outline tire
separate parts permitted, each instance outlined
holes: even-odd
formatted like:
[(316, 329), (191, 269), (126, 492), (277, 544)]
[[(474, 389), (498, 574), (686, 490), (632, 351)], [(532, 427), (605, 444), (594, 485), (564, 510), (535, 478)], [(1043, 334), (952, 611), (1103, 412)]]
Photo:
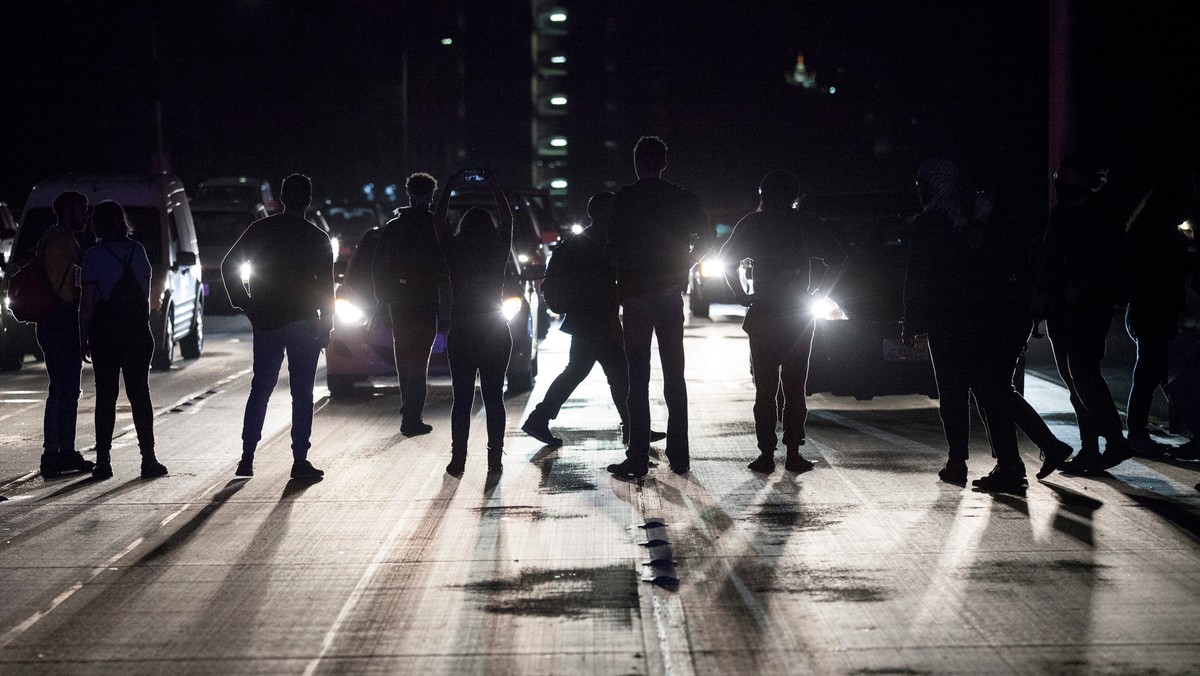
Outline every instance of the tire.
[(196, 306), (192, 322), (192, 326), (190, 331), (179, 343), (182, 358), (189, 360), (198, 359), (201, 355), (203, 350), (204, 334), (203, 306), (202, 302), (198, 302)]
[(699, 318), (710, 318), (710, 303), (706, 302), (694, 293), (689, 296), (689, 305), (692, 316)]
[(355, 383), (363, 378), (357, 376), (349, 375), (331, 375), (327, 374), (327, 386), (330, 391), (331, 397), (338, 399), (344, 399), (351, 398), (355, 393)]
[(169, 370), (173, 363), (175, 348), (173, 313), (173, 308), (168, 306), (157, 320), (152, 323), (155, 328), (155, 348), (151, 364), (155, 370), (164, 371)]

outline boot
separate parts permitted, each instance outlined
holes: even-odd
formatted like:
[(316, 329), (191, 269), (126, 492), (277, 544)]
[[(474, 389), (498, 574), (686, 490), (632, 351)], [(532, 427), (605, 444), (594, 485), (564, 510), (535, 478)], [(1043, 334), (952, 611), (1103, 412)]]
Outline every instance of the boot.
[(814, 468), (814, 463), (802, 456), (799, 451), (799, 445), (788, 445), (786, 453), (785, 469), (790, 472), (797, 473), (801, 473), (809, 471)]
[[(552, 433), (548, 426), (549, 419), (544, 416), (539, 414), (535, 410), (527, 419), (522, 426), (522, 431), (539, 441), (548, 446), (558, 447), (563, 445), (563, 440)], [(490, 450), (489, 448), (489, 464), (490, 462)]]
[(94, 479), (101, 480), (111, 478), (113, 475), (111, 464), (110, 450), (105, 450), (97, 449), (95, 465), (92, 470), (91, 475)]
[(487, 453), (488, 474), (499, 474), (503, 472), (502, 459), (503, 452), (502, 448), (495, 448), (489, 447)]
[(465, 470), (465, 462), (467, 454), (466, 450), (452, 449), (451, 460), (446, 468), (446, 473), (454, 477), (461, 479)]
[(168, 472), (167, 468), (156, 459), (155, 452), (151, 449), (149, 450), (143, 449), (142, 453), (141, 470), (141, 478), (146, 479), (166, 476)]

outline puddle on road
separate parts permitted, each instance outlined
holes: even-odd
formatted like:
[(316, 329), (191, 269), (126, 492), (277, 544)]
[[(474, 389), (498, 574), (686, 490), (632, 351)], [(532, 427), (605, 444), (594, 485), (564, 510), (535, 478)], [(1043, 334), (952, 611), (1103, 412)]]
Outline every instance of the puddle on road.
[(637, 572), (627, 566), (614, 565), (605, 567), (555, 570), (545, 569), (526, 569), (514, 578), (482, 581), (461, 585), (467, 590), (487, 597), (484, 608), (487, 613), (534, 617), (565, 617), (575, 619), (594, 617), (631, 627), (633, 615), (639, 608), (637, 592)]
[(579, 514), (551, 512), (538, 507), (527, 505), (503, 505), (501, 506), (488, 506), (473, 508), (485, 518), (509, 518), (533, 521), (574, 519), (583, 517), (585, 515)]
[(826, 529), (841, 522), (851, 508), (843, 505), (829, 506), (806, 504), (790, 504), (764, 503), (758, 506), (757, 511), (749, 516), (750, 520), (763, 525), (770, 530), (797, 531), (814, 531)]
[(1020, 561), (993, 561), (976, 563), (962, 574), (965, 578), (974, 581), (1009, 585), (1021, 585), (1034, 586), (1060, 583), (1063, 573), (1089, 586), (1105, 584), (1109, 581), (1099, 575), (1109, 566), (1076, 559), (1059, 559), (1049, 563)]
[(816, 602), (878, 603), (888, 600), (892, 592), (878, 584), (874, 584), (868, 576), (875, 571), (846, 568), (795, 568), (773, 569), (763, 566), (738, 568), (738, 573), (748, 587), (757, 594), (769, 593), (804, 594)]
[(944, 459), (921, 456), (914, 456), (896, 452), (873, 455), (858, 455), (844, 456), (837, 458), (836, 467), (840, 469), (853, 470), (872, 470), (900, 474), (928, 474), (935, 477)]
[(595, 470), (585, 464), (555, 457), (551, 457), (537, 464), (541, 474), (539, 485), (540, 492), (548, 494), (560, 494), (591, 491), (598, 490), (598, 485), (594, 482)]

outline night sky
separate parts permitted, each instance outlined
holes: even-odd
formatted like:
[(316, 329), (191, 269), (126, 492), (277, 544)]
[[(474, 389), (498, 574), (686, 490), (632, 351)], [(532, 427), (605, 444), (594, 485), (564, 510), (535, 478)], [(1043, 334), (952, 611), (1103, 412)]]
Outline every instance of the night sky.
[[(147, 171), (155, 148), (152, 102), (160, 96), (164, 107), (164, 134), (174, 170), (190, 189), (209, 175), (263, 175), (276, 183), (290, 171), (309, 172), (322, 196), (350, 196), (363, 182), (396, 183), (410, 170), (427, 169), (441, 176), (463, 164), (486, 165), (510, 186), (530, 181), (530, 4), (508, 0), (489, 1), (288, 3), (277, 0), (228, 0), (107, 3), (49, 0), (10, 7), (2, 63), (6, 113), (1, 130), (5, 161), (0, 198), (18, 206), (36, 180), (64, 171)], [(584, 110), (594, 79), (571, 80), (572, 123), (581, 135), (603, 127), (616, 137), (616, 165), (579, 152), (571, 156), (573, 183), (584, 186), (633, 180), (628, 151), (641, 133), (661, 134), (672, 148), (668, 177), (694, 189), (712, 209), (751, 209), (758, 180), (770, 169), (789, 168), (813, 191), (906, 188), (921, 158), (945, 152), (961, 158), (989, 180), (1011, 183), (1033, 203), (1043, 200), (1048, 148), (1049, 9), (1046, 2), (858, 2), (561, 0), (573, 21), (570, 43), (583, 60), (598, 49), (610, 55), (617, 71), (616, 111)], [(1139, 16), (1078, 2), (1072, 4), (1072, 135), (1078, 143), (1107, 152), (1132, 185), (1189, 165), (1198, 152), (1196, 58), (1186, 21), (1165, 11)], [(402, 166), (400, 52), (409, 47), (410, 154), (414, 167)], [(784, 82), (800, 51), (830, 94), (804, 90)], [(151, 28), (159, 35), (159, 64), (151, 62)], [(462, 139), (463, 159), (451, 152), (454, 138)], [(465, 116), (457, 120), (455, 98), (462, 98)], [(439, 45), (452, 35), (454, 50)]]

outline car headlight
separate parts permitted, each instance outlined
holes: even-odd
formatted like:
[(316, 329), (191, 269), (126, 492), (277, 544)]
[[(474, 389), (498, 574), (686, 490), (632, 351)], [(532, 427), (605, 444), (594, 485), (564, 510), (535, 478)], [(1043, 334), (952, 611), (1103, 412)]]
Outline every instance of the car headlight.
[(335, 302), (335, 315), (338, 320), (344, 324), (359, 325), (364, 324), (366, 320), (366, 313), (364, 310), (345, 298), (338, 298)]
[(340, 245), (339, 238), (333, 235), (330, 239), (331, 248), (333, 257), (335, 260), (338, 258), (340, 251)]
[(700, 272), (701, 276), (707, 278), (720, 277), (725, 274), (726, 267), (724, 261), (717, 259), (712, 260), (703, 260), (700, 264)]
[(810, 303), (809, 308), (811, 313), (815, 319), (828, 320), (846, 320), (848, 317), (836, 302), (827, 297), (814, 298)]
[(243, 262), (240, 266), (239, 270), (240, 278), (243, 283), (248, 283), (252, 275), (252, 265), (248, 262)]
[(518, 297), (510, 297), (503, 300), (501, 311), (506, 321), (510, 321), (514, 318), (521, 312), (523, 303), (522, 298)]

